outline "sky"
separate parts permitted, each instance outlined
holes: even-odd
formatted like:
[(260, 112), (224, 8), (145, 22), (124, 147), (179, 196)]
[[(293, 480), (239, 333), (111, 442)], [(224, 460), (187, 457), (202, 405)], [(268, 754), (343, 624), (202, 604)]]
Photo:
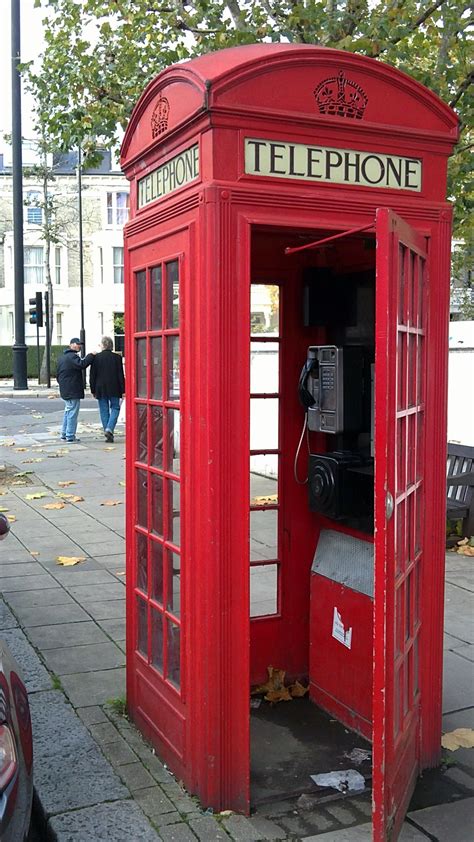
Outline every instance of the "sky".
[[(5, 12), (0, 29), (0, 76), (3, 80), (0, 102), (0, 146), (3, 146), (2, 133), (11, 131), (11, 23), (10, 12), (11, 4), (6, 0), (1, 0), (2, 10)], [(34, 0), (20, 0), (21, 20), (21, 61), (28, 61), (37, 57), (41, 51), (43, 45), (41, 21), (44, 15), (44, 10), (34, 8)], [(24, 138), (32, 138), (32, 125), (31, 121), (32, 101), (26, 94), (22, 96), (22, 132)]]

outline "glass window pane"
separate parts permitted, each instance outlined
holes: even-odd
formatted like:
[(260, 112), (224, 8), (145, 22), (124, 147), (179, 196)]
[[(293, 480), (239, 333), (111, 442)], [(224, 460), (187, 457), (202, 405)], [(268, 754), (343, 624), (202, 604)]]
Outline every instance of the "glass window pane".
[(168, 425), (168, 445), (167, 470), (178, 475), (180, 472), (180, 414), (179, 410), (170, 409), (167, 411)]
[(167, 563), (168, 567), (167, 582), (167, 607), (176, 617), (180, 618), (180, 578), (181, 580), (180, 566), (181, 560), (179, 555), (171, 551), (167, 551)]
[(161, 400), (163, 396), (162, 389), (162, 341), (161, 337), (155, 337), (150, 340), (151, 346), (151, 397), (156, 400)]
[(278, 565), (259, 565), (251, 567), (250, 572), (250, 617), (262, 616), (276, 613), (278, 605)]
[(251, 335), (264, 335), (279, 336), (279, 286), (270, 284), (251, 284)]
[(250, 450), (265, 450), (278, 448), (278, 426), (279, 400), (276, 398), (252, 398), (250, 402)]
[(161, 266), (151, 268), (151, 329), (156, 330), (162, 330), (162, 270)]
[(151, 406), (150, 410), (151, 412), (151, 464), (155, 467), (162, 469), (163, 467), (163, 409), (158, 406)]
[(151, 527), (152, 531), (161, 536), (163, 535), (163, 480), (161, 476), (156, 474), (152, 474), (151, 479), (152, 497), (151, 501), (152, 509), (151, 515), (152, 525)]
[(138, 339), (136, 342), (136, 397), (140, 397), (147, 398), (147, 368), (146, 345), (146, 339)]
[(147, 501), (147, 496), (148, 476), (147, 471), (138, 468), (136, 475), (137, 515), (137, 524), (146, 529), (148, 528)]
[(137, 583), (137, 588), (146, 594), (148, 591), (148, 580), (147, 557), (147, 537), (140, 533), (136, 533), (136, 561)]
[(136, 293), (135, 297), (136, 309), (136, 324), (135, 328), (136, 332), (146, 331), (146, 318), (147, 314), (146, 301), (146, 272), (143, 270), (135, 274)]
[(151, 664), (162, 673), (163, 671), (163, 618), (161, 613), (151, 608)]
[(180, 369), (179, 346), (179, 336), (172, 336), (167, 339), (168, 379), (168, 399), (179, 401), (180, 397)]
[(137, 424), (137, 461), (147, 463), (148, 454), (147, 441), (147, 406), (143, 404), (136, 404)]
[(251, 346), (250, 377), (250, 389), (251, 393), (278, 393), (279, 389), (279, 347), (278, 343), (269, 342), (261, 343), (252, 341)]
[(176, 260), (166, 264), (167, 292), (167, 328), (179, 328), (179, 286), (178, 265), (178, 261)]
[(173, 685), (179, 689), (180, 685), (180, 628), (169, 620), (167, 620), (167, 678)]
[(147, 617), (147, 603), (143, 600), (137, 597), (137, 649), (146, 659), (148, 656), (148, 640)]
[(160, 542), (153, 540), (150, 541), (151, 559), (151, 595), (153, 599), (163, 605), (163, 546)]
[(263, 454), (250, 456), (250, 497), (251, 505), (259, 505), (276, 504), (278, 500), (278, 455), (274, 454)]
[(278, 558), (278, 510), (258, 510), (250, 512), (250, 560), (274, 559)]
[(168, 496), (169, 522), (167, 539), (171, 541), (177, 546), (180, 546), (180, 483), (168, 479)]

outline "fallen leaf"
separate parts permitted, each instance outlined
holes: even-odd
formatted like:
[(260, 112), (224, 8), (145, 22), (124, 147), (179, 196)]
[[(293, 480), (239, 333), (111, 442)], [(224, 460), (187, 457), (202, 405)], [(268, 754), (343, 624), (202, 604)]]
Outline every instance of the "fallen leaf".
[(44, 416), (42, 414), (34, 413), (35, 412), (31, 413), (32, 417), (36, 419), (42, 419)]
[(309, 691), (309, 685), (305, 688), (297, 679), (294, 684), (290, 685), (288, 689), (292, 697), (296, 698), (305, 696)]
[(467, 545), (458, 548), (457, 553), (462, 555), (469, 556), (474, 556), (474, 547)]
[(43, 461), (43, 459), (41, 458), (34, 458), (30, 459), (22, 460), (22, 464), (24, 464), (39, 463)]
[(44, 505), (43, 508), (46, 509), (62, 509), (66, 506), (64, 502), (58, 502), (56, 503), (49, 503)]
[(25, 495), (25, 499), (27, 500), (40, 499), (48, 496), (47, 492), (34, 492), (36, 493), (32, 493)]
[(291, 701), (292, 698), (289, 691), (288, 687), (282, 687), (281, 689), (267, 692), (267, 693), (264, 697), (265, 700), (273, 704), (282, 701)]
[(278, 502), (278, 494), (273, 495), (261, 496), (252, 497), (251, 504), (256, 505), (262, 505), (273, 504)]
[(6, 470), (6, 466), (4, 465), (0, 465), (0, 472), (2, 472)]
[(40, 555), (40, 552), (38, 551), (29, 551), (31, 555), (35, 557)]
[(459, 748), (474, 748), (474, 730), (469, 728), (458, 728), (443, 735), (441, 741), (441, 745), (445, 748), (451, 751), (455, 751)]
[(11, 482), (11, 486), (23, 486), (27, 485), (26, 481), (22, 480), (16, 480)]
[(124, 576), (126, 572), (127, 571), (117, 571), (116, 575), (119, 576)]
[(68, 501), (72, 503), (76, 503), (84, 501), (83, 497), (78, 495), (70, 494), (63, 492), (59, 492), (56, 496)]
[(58, 556), (56, 559), (56, 563), (65, 566), (72, 566), (77, 564), (86, 560), (86, 557), (76, 557)]
[(64, 488), (76, 484), (75, 481), (69, 480), (67, 481), (58, 481), (57, 485), (60, 487)]
[(104, 506), (116, 506), (121, 504), (123, 502), (119, 500), (106, 500), (99, 505)]
[(51, 395), (49, 395), (47, 399), (50, 400), (55, 399), (59, 396), (55, 394)]
[(6, 491), (2, 490), (0, 490), (0, 496), (4, 496), (8, 493)]
[(27, 452), (28, 450), (28, 448), (24, 447), (17, 447), (19, 448), (15, 448), (15, 452)]
[(15, 522), (16, 520), (16, 516), (14, 515), (8, 515), (6, 516), (9, 522)]
[(469, 542), (469, 538), (465, 537), (467, 538), (461, 539), (461, 540), (457, 542), (457, 546), (463, 546), (468, 544)]
[(8, 508), (0, 506), (0, 512), (8, 512), (9, 510)]
[(15, 441), (12, 440), (12, 441), (3, 442), (3, 446), (7, 447), (11, 447), (15, 446)]
[(109, 446), (111, 447), (104, 447), (103, 450), (106, 451), (112, 451), (116, 449), (114, 446)]
[(14, 475), (15, 478), (19, 478), (29, 475), (27, 474), (31, 474), (34, 472), (26, 470), (28, 471), (24, 471), (16, 473)]
[(127, 486), (125, 481), (119, 481), (119, 483), (118, 484), (123, 487)]

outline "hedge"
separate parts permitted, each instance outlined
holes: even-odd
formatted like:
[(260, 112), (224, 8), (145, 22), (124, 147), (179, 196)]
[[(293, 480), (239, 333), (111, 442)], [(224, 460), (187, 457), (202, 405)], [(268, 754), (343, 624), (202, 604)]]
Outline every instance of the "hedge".
[[(13, 375), (13, 351), (11, 346), (0, 346), (0, 378), (11, 378)], [(35, 344), (27, 348), (27, 378), (38, 378), (37, 349)], [(64, 346), (53, 345), (51, 348), (51, 374), (54, 378), (56, 370), (56, 362), (58, 357), (64, 350)], [(42, 360), (44, 350), (44, 346), (40, 346), (40, 365)]]

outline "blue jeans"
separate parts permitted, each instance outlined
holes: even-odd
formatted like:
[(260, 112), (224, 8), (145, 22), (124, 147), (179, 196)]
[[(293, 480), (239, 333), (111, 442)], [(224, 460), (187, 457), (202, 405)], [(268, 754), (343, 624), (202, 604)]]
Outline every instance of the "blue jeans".
[(104, 431), (113, 432), (117, 422), (120, 410), (120, 398), (116, 397), (104, 397), (98, 399), (100, 418)]
[(80, 399), (68, 399), (64, 401), (65, 406), (62, 426), (61, 431), (61, 437), (68, 439), (74, 439), (75, 437), (78, 421), (78, 417), (80, 405)]

